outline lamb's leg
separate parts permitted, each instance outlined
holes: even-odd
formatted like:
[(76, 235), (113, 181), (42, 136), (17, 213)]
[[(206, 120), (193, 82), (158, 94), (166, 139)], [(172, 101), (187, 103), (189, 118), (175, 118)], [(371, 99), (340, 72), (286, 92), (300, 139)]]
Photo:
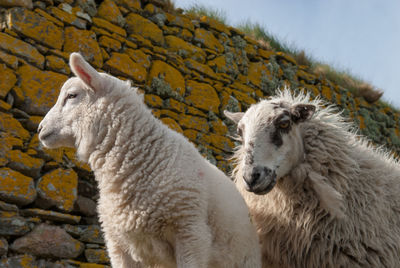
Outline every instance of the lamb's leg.
[(178, 268), (197, 268), (208, 267), (209, 259), (210, 261), (212, 239), (210, 229), (206, 224), (199, 220), (198, 222), (194, 222), (180, 226), (179, 230), (176, 237), (176, 246), (175, 250), (177, 265)]
[(140, 264), (134, 261), (131, 256), (120, 248), (114, 241), (110, 240), (106, 240), (106, 244), (108, 252), (110, 258), (111, 266), (117, 268), (141, 268), (144, 267)]

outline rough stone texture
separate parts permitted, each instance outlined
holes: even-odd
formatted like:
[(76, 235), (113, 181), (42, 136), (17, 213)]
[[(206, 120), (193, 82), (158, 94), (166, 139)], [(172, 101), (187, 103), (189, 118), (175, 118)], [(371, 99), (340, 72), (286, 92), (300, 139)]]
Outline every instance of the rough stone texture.
[(312, 73), (306, 66), (299, 66), (294, 58), (286, 53), (269, 50), (237, 29), (224, 25), (211, 18), (180, 14), (162, 8), (169, 6), (162, 0), (108, 0), (104, 1), (84, 0), (52, 0), (34, 1), (34, 11), (30, 0), (0, 0), (2, 22), (0, 36), (0, 195), (0, 223), (0, 241), (6, 240), (9, 245), (44, 222), (51, 226), (58, 226), (83, 244), (79, 257), (42, 257), (36, 253), (21, 255), (11, 249), (6, 250), (0, 261), (0, 267), (107, 267), (101, 263), (108, 264), (103, 237), (95, 214), (98, 195), (94, 178), (89, 166), (76, 160), (74, 150), (66, 148), (51, 150), (42, 147), (35, 132), (44, 115), (56, 101), (60, 87), (71, 73), (67, 64), (71, 52), (80, 51), (99, 71), (108, 72), (123, 79), (129, 79), (144, 95), (145, 102), (152, 110), (153, 114), (169, 127), (183, 134), (196, 145), (204, 157), (228, 174), (232, 167), (228, 160), (235, 142), (231, 139), (234, 127), (223, 115), (223, 110), (244, 111), (253, 103), (272, 94), (280, 87), (303, 88), (314, 97), (318, 96), (336, 105), (359, 126), (359, 133), (368, 136), (374, 144), (388, 146), (397, 156), (400, 151), (400, 115), (398, 110), (379, 102), (371, 104), (320, 75)]
[(24, 7), (30, 9), (34, 8), (33, 7), (32, 0), (0, 0), (0, 6), (3, 7)]
[(20, 86), (24, 96), (23, 103), (19, 107), (26, 112), (33, 115), (45, 115), (55, 103), (62, 85), (67, 80), (67, 76), (50, 71), (42, 71), (30, 65), (24, 65), (17, 70), (17, 72), (21, 78), (21, 82)]
[(8, 250), (8, 243), (6, 239), (2, 237), (0, 239), (0, 257), (7, 254)]
[(52, 171), (46, 174), (40, 178), (37, 184), (37, 189), (38, 195), (46, 202), (41, 202), (42, 207), (47, 208), (54, 206), (63, 211), (68, 212), (72, 211), (75, 202), (77, 198), (77, 193), (78, 177), (76, 173), (72, 170), (64, 170), (60, 168)]
[(41, 168), (42, 168), (44, 164), (44, 160), (36, 158), (34, 158), (25, 153), (24, 153), (19, 150), (12, 150), (8, 152), (9, 163), (10, 161), (9, 167), (27, 176), (29, 176), (33, 178), (38, 178), (40, 175)]
[(84, 253), (86, 258), (89, 262), (98, 263), (109, 263), (109, 258), (107, 254), (106, 250), (102, 249), (86, 249)]
[(176, 53), (184, 58), (191, 58), (200, 62), (204, 62), (206, 57), (206, 53), (200, 48), (194, 45), (184, 41), (184, 40), (174, 36), (170, 35), (169, 35), (165, 37), (166, 44), (168, 47), (169, 51), (176, 52)]
[(96, 208), (96, 204), (92, 199), (82, 196), (78, 196), (78, 197), (75, 203), (75, 210), (82, 214), (86, 216), (92, 216), (96, 215), (97, 210)]
[(27, 209), (20, 211), (21, 215), (28, 216), (36, 217), (40, 218), (44, 220), (48, 220), (58, 222), (76, 224), (80, 222), (81, 217), (79, 216), (72, 215), (58, 212), (45, 210), (34, 208), (32, 209)]
[(103, 60), (100, 48), (96, 40), (96, 36), (94, 32), (86, 30), (79, 30), (73, 27), (67, 27), (64, 32), (65, 36), (64, 51), (71, 53), (74, 52), (81, 52), (84, 57), (93, 65), (98, 68), (102, 67)]
[(30, 229), (27, 222), (23, 217), (19, 216), (17, 212), (1, 211), (0, 212), (0, 236), (20, 236), (30, 231)]
[(36, 227), (28, 234), (23, 237), (17, 239), (10, 245), (10, 249), (19, 253), (27, 253), (42, 257), (61, 258), (74, 258), (80, 255), (84, 249), (84, 245), (73, 238), (66, 232), (62, 228), (45, 224), (41, 224)]
[(133, 34), (139, 35), (145, 38), (150, 40), (156, 44), (161, 45), (164, 43), (164, 39), (163, 34), (160, 28), (155, 24), (149, 20), (144, 18), (138, 14), (130, 13), (126, 18), (126, 28), (128, 33)]
[(185, 81), (181, 73), (173, 67), (162, 61), (156, 60), (155, 62), (154, 60), (147, 79), (147, 83), (151, 84), (153, 78), (155, 77), (160, 78), (161, 76), (163, 80), (171, 86), (172, 90), (177, 91), (182, 97), (185, 93)]
[(38, 52), (38, 50), (33, 46), (7, 34), (2, 32), (0, 32), (0, 48), (10, 53), (18, 56), (39, 67), (42, 68), (44, 63), (44, 56)]
[(195, 81), (189, 80), (187, 83), (187, 88), (190, 93), (187, 97), (186, 100), (190, 103), (195, 107), (208, 111), (211, 111), (218, 114), (218, 110), (220, 103), (218, 96), (214, 88), (208, 84), (203, 83), (199, 83)]
[(25, 254), (23, 255), (15, 256), (7, 258), (4, 258), (0, 260), (0, 267), (3, 268), (34, 268), (38, 267), (36, 262), (34, 256), (28, 255), (29, 254)]
[(102, 18), (115, 24), (122, 26), (125, 24), (125, 20), (120, 11), (118, 7), (113, 0), (105, 0), (99, 6), (97, 15)]
[(13, 71), (10, 69), (4, 64), (0, 64), (0, 77), (2, 78), (0, 81), (0, 98), (4, 98), (17, 81), (16, 77)]
[(14, 203), (18, 205), (26, 205), (34, 201), (36, 197), (36, 191), (34, 187), (34, 183), (32, 178), (25, 176), (22, 174), (9, 168), (0, 168), (0, 199), (10, 203)]
[(128, 55), (119, 53), (112, 53), (111, 58), (105, 63), (104, 68), (112, 73), (112, 74), (117, 75), (126, 76), (138, 82), (144, 82), (146, 77), (146, 69), (140, 65), (134, 62), (130, 59)]
[(13, 30), (36, 41), (49, 47), (57, 49), (61, 49), (64, 41), (63, 30), (52, 22), (47, 20), (41, 16), (34, 12), (27, 10), (23, 8), (13, 8), (10, 12), (8, 22)]
[(102, 230), (101, 232), (100, 226), (96, 225), (89, 225), (91, 226), (82, 227), (83, 229), (81, 232), (79, 240), (83, 242), (93, 243), (100, 244), (104, 244), (104, 240)]

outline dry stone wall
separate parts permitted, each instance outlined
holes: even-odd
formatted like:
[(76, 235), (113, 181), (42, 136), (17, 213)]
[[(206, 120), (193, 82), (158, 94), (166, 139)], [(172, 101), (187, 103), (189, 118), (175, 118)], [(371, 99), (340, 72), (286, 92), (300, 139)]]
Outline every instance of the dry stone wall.
[(238, 30), (206, 17), (199, 18), (168, 12), (162, 0), (107, 0), (103, 1), (83, 0), (13, 0), (0, 0), (0, 239), (0, 267), (102, 267), (110, 264), (96, 215), (96, 183), (88, 165), (78, 162), (72, 149), (47, 150), (40, 146), (36, 132), (38, 124), (56, 100), (61, 84), (72, 74), (67, 64), (70, 52), (79, 51), (98, 69), (132, 81), (145, 95), (145, 101), (161, 121), (187, 137), (214, 164), (226, 172), (231, 169), (227, 159), (235, 145), (229, 134), (232, 126), (223, 116), (222, 110), (243, 111), (260, 99), (273, 94), (276, 89), (285, 85), (310, 91), (313, 96), (319, 95), (336, 105), (359, 126), (360, 133), (368, 136), (374, 143), (385, 145), (396, 153), (400, 152), (398, 112), (382, 104), (371, 105), (361, 98), (354, 96), (347, 90), (309, 72), (305, 66), (299, 66), (293, 58), (283, 53), (267, 50)]

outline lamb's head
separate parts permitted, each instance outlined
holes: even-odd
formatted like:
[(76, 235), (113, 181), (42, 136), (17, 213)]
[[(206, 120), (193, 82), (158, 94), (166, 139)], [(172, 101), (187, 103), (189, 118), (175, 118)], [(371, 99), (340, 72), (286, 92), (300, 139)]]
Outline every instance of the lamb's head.
[(264, 100), (252, 106), (244, 113), (232, 113), (225, 111), (225, 115), (237, 124), (237, 131), (240, 137), (242, 144), (236, 155), (244, 186), (249, 191), (258, 194), (266, 194), (273, 188), (278, 180), (288, 174), (292, 168), (296, 166), (302, 158), (304, 154), (303, 149), (303, 145), (300, 128), (302, 123), (310, 119), (316, 110), (316, 106), (308, 103), (293, 103), (280, 99), (271, 99), (269, 100)]
[(124, 83), (118, 79), (103, 73), (99, 73), (91, 66), (84, 59), (79, 53), (72, 53), (70, 56), (70, 66), (72, 71), (76, 76), (67, 80), (62, 87), (56, 104), (52, 107), (40, 124), (38, 129), (39, 135), (39, 139), (44, 146), (48, 148), (55, 148), (63, 146), (70, 147), (79, 147), (81, 142), (87, 142), (89, 133), (83, 129), (83, 126), (87, 126), (91, 119), (96, 116), (91, 109), (94, 103), (99, 102), (111, 87), (111, 83), (115, 83), (114, 79)]

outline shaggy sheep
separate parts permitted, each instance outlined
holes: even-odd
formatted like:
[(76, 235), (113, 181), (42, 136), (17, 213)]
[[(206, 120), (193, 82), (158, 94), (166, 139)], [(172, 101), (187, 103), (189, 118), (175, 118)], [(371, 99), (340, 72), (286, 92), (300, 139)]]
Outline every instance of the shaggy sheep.
[(236, 123), (242, 144), (233, 157), (238, 162), (233, 174), (237, 185), (248, 205), (254, 219), (262, 246), (263, 267), (400, 267), (400, 169), (398, 163), (381, 149), (373, 149), (364, 138), (355, 135), (349, 123), (345, 123), (342, 117), (334, 112), (334, 108), (325, 104), (319, 100), (310, 100), (309, 96), (304, 94), (292, 95), (289, 90), (285, 90), (276, 96), (253, 105), (244, 113), (224, 113)]
[(39, 138), (43, 145), (49, 148), (63, 146), (76, 147), (78, 158), (88, 162), (95, 174), (99, 189), (98, 211), (105, 237), (106, 244), (113, 267), (133, 267), (136, 260), (146, 267), (261, 267), (261, 254), (256, 231), (250, 220), (248, 208), (233, 183), (219, 170), (203, 158), (192, 144), (180, 134), (170, 129), (154, 117), (144, 103), (141, 95), (128, 83), (106, 74), (97, 72), (77, 52), (70, 55), (70, 68), (77, 77), (68, 79), (63, 86), (56, 104), (48, 113), (39, 126)]

